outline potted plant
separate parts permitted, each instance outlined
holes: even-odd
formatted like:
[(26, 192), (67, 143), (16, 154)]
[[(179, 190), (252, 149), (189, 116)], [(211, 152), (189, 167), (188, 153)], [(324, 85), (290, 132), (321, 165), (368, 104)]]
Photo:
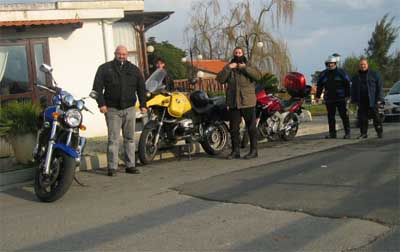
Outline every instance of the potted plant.
[(30, 102), (21, 102), (13, 101), (1, 106), (0, 111), (0, 134), (6, 134), (8, 139), (12, 146), (16, 160), (20, 163), (25, 164), (29, 163), (32, 159), (32, 152), (36, 142), (36, 136), (38, 128), (38, 123), (40, 111), (41, 111), (40, 106)]

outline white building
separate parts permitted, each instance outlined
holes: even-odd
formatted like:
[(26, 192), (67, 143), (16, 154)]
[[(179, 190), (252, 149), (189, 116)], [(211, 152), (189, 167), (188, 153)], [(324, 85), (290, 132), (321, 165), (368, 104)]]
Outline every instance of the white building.
[[(1, 104), (10, 100), (49, 100), (49, 95), (35, 87), (36, 82), (49, 84), (50, 80), (38, 70), (41, 64), (46, 63), (52, 65), (54, 69), (53, 74), (59, 86), (68, 91), (77, 97), (83, 97), (88, 95), (92, 88), (94, 76), (99, 65), (114, 58), (113, 52), (116, 46), (120, 44), (127, 45), (129, 52), (129, 60), (138, 65), (147, 76), (148, 68), (145, 38), (145, 32), (152, 27), (167, 19), (174, 12), (144, 12), (144, 0), (117, 0), (101, 1), (97, 0), (75, 1), (56, 0), (50, 3), (0, 4), (0, 98)], [(92, 100), (87, 100), (87, 106), (96, 114), (84, 113), (84, 123), (88, 130), (82, 135), (91, 136), (101, 136), (107, 134), (104, 117), (98, 110), (96, 102)]]

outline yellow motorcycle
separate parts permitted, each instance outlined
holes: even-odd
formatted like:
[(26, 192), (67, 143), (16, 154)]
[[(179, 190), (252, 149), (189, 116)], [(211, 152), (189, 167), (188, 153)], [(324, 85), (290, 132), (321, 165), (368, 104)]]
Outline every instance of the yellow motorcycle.
[(204, 91), (195, 91), (191, 93), (187, 93), (174, 91), (166, 91), (162, 81), (166, 76), (165, 70), (156, 70), (149, 78), (146, 82), (147, 95), (148, 121), (143, 128), (138, 145), (139, 159), (144, 164), (150, 163), (161, 148), (166, 148), (175, 146), (179, 141), (184, 141), (187, 143), (199, 142), (203, 148), (205, 152), (211, 155), (216, 155), (222, 152), (226, 146), (228, 141), (228, 128), (225, 122), (226, 121), (227, 109), (224, 97), (217, 97), (209, 98)]

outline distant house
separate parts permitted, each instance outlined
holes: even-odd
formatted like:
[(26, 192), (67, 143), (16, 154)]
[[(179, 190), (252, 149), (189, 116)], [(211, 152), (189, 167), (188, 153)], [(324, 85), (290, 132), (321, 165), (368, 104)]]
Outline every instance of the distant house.
[[(37, 88), (34, 83), (50, 84), (50, 79), (38, 70), (42, 62), (52, 65), (54, 69), (54, 76), (60, 86), (78, 97), (87, 96), (91, 90), (95, 73), (99, 65), (114, 58), (114, 48), (120, 44), (126, 45), (129, 51), (129, 60), (138, 65), (145, 75), (148, 71), (145, 32), (151, 28), (167, 19), (174, 12), (144, 12), (144, 0), (115, 0), (111, 1), (91, 0), (82, 1), (72, 0), (68, 1), (62, 0), (45, 3), (40, 0), (35, 3), (9, 4), (0, 1), (0, 100), (2, 104), (11, 100), (23, 100), (44, 101), (49, 100), (49, 94)], [(97, 105), (94, 100), (88, 100), (87, 105), (95, 114), (85, 113), (86, 136), (98, 136), (107, 134), (104, 116), (98, 112)]]
[(221, 60), (195, 60), (197, 61), (193, 61), (193, 66), (200, 71), (201, 71), (204, 73), (204, 77), (202, 78), (215, 78), (218, 73), (228, 64), (228, 62)]

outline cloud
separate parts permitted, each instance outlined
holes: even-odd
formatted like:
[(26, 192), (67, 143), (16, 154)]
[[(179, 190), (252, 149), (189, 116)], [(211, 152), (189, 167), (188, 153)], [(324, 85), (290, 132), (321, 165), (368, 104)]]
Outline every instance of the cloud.
[(362, 9), (377, 8), (382, 6), (384, 2), (384, 0), (328, 0), (331, 2), (336, 5), (341, 5), (349, 7), (353, 9)]
[[(321, 0), (299, 0), (295, 2), (297, 6), (304, 9), (318, 8), (320, 6), (328, 6), (336, 8), (348, 8), (356, 10), (359, 10), (371, 8), (377, 8), (381, 7), (386, 3), (390, 2), (392, 0)], [(393, 4), (395, 4), (394, 1)]]

